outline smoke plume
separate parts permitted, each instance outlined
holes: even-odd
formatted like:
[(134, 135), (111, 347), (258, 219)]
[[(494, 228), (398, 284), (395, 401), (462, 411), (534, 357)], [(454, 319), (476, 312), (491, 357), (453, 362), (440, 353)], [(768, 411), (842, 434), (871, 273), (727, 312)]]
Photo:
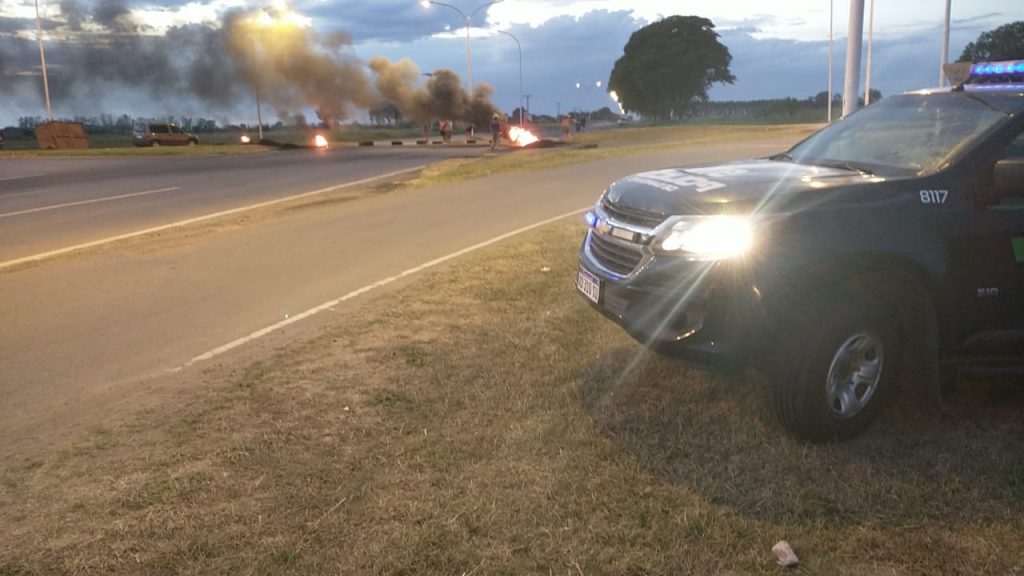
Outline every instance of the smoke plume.
[[(342, 30), (319, 36), (303, 17), (280, 3), (269, 9), (256, 11), (234, 10), (227, 12), (217, 26), (196, 24), (172, 27), (163, 36), (153, 35), (120, 0), (96, 0), (89, 6), (85, 0), (60, 0), (61, 15), (49, 25), (47, 56), (55, 113), (70, 109), (76, 114), (91, 115), (101, 112), (96, 105), (125, 104), (124, 94), (139, 95), (173, 113), (187, 101), (193, 110), (200, 108), (230, 113), (256, 95), (284, 120), (310, 108), (328, 125), (353, 116), (358, 110), (370, 110), (393, 104), (405, 117), (423, 122), (441, 118), (483, 124), (494, 110), (489, 98), (493, 90), (481, 83), (470, 98), (456, 73), (439, 69), (426, 79), (409, 58), (394, 62), (378, 57), (366, 64), (354, 55), (351, 36)], [(0, 31), (0, 94), (21, 95), (29, 84), (37, 83), (39, 70), (27, 37)]]
[(485, 84), (478, 84), (471, 99), (463, 88), (459, 76), (450, 70), (441, 69), (431, 73), (425, 85), (418, 85), (421, 74), (417, 66), (409, 59), (392, 62), (382, 56), (371, 59), (369, 66), (375, 76), (377, 91), (386, 101), (395, 105), (405, 116), (421, 122), (426, 122), (436, 119), (457, 120), (472, 124), (485, 125), (495, 109), (490, 100), (492, 89)]

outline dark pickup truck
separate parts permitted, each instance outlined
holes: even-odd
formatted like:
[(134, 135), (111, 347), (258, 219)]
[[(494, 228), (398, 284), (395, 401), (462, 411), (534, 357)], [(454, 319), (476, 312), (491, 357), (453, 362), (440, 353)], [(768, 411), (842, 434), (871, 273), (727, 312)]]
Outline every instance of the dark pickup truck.
[(768, 158), (661, 170), (633, 175), (611, 184), (586, 217), (589, 227), (581, 249), (576, 288), (589, 303), (651, 349), (702, 366), (726, 370), (754, 367), (773, 375), (776, 411), (786, 429), (811, 442), (848, 438), (866, 429), (898, 384), (911, 384), (930, 398), (940, 397), (940, 383), (966, 369), (1024, 375), (1024, 146), (1024, 61), (974, 65), (969, 80), (955, 87), (890, 96), (832, 124), (785, 152)]

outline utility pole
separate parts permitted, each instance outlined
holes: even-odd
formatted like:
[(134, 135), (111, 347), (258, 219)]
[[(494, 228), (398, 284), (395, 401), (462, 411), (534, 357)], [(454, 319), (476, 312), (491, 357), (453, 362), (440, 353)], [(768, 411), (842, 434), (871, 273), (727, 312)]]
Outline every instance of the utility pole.
[(556, 118), (560, 118), (561, 115), (560, 110), (561, 102), (556, 102), (556, 108), (557, 110), (556, 114)]
[(519, 123), (521, 127), (524, 123), (523, 112), (523, 75), (522, 52), (520, 41), (514, 34), (503, 30), (497, 30), (498, 32), (506, 35), (512, 38), (516, 43), (518, 51), (519, 73), (519, 108), (520, 112), (519, 117)]
[[(525, 98), (526, 104), (526, 111), (527, 115), (529, 115), (530, 105), (530, 98), (533, 96), (530, 94), (524, 94), (523, 97)], [(523, 124), (522, 119), (522, 115), (520, 123), (521, 125)]]
[(946, 82), (946, 78), (944, 74), (943, 67), (948, 61), (948, 52), (950, 32), (951, 4), (951, 0), (946, 0), (944, 33), (942, 45), (939, 78), (939, 86), (945, 86)]
[(864, 0), (850, 0), (850, 15), (848, 29), (848, 39), (844, 89), (843, 98), (843, 118), (853, 113), (858, 109), (859, 82), (863, 34)]
[(871, 99), (871, 84), (872, 62), (873, 36), (873, 23), (875, 0), (870, 0), (870, 4), (868, 30), (867, 67), (866, 72), (865, 99), (865, 106), (869, 106)]
[(42, 33), (41, 23), (39, 13), (38, 0), (36, 0), (35, 5), (37, 28), (37, 33), (39, 48), (45, 98), (48, 120), (52, 122), (53, 118), (49, 93), (47, 71)]
[(832, 123), (833, 77), (833, 27), (834, 19), (833, 14), (834, 0), (830, 0), (829, 22), (830, 20), (829, 31), (828, 60), (828, 98), (827, 107), (828, 123)]

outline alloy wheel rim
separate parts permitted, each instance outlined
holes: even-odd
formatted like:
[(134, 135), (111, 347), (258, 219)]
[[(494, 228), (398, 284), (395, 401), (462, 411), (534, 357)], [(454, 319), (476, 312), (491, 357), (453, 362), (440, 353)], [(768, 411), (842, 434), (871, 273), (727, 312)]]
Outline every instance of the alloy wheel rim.
[(841, 418), (852, 418), (866, 407), (877, 390), (881, 378), (884, 359), (884, 347), (880, 337), (866, 332), (856, 334), (846, 339), (835, 352), (826, 380), (826, 405), (830, 413)]

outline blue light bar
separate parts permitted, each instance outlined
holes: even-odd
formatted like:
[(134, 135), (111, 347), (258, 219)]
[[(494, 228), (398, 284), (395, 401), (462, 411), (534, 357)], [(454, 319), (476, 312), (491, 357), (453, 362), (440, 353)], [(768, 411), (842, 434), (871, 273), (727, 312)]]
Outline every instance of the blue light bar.
[(1024, 61), (1004, 61), (1002, 62), (991, 62), (974, 64), (971, 69), (971, 76), (996, 76), (1003, 75), (1024, 74)]
[(584, 216), (585, 221), (589, 227), (594, 227), (597, 225), (598, 219), (597, 215), (592, 211), (587, 211)]

